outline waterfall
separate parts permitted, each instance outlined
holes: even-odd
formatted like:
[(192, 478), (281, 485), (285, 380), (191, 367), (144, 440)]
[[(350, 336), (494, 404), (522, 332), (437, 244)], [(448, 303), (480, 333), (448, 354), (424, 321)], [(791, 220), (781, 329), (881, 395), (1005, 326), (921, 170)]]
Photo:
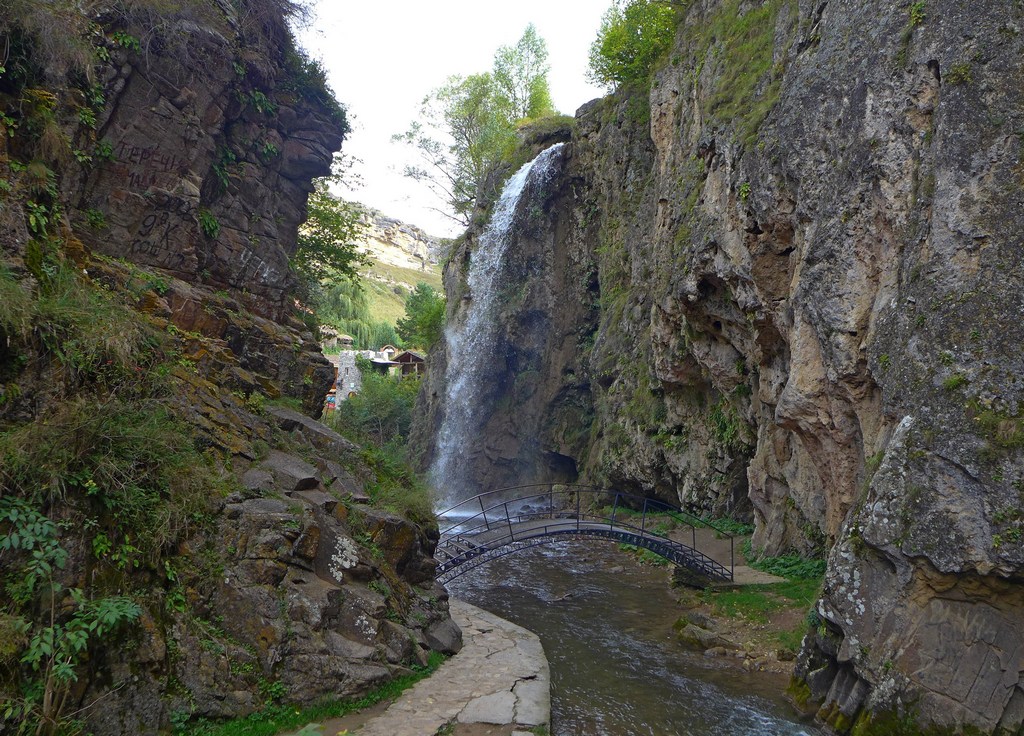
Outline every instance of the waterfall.
[(492, 363), (500, 357), (495, 354), (500, 339), (496, 312), (500, 307), (498, 294), (503, 281), (507, 252), (515, 240), (516, 213), (524, 191), (539, 192), (558, 170), (564, 144), (558, 143), (544, 151), (517, 171), (506, 183), (488, 224), (479, 238), (477, 248), (473, 251), (467, 281), (471, 298), (464, 321), (446, 328), (447, 365), (443, 416), (438, 435), (435, 459), (430, 472), (440, 500), (458, 501), (489, 489), (473, 489), (464, 450), (479, 440), (491, 408), (484, 399), (488, 380), (493, 380)]

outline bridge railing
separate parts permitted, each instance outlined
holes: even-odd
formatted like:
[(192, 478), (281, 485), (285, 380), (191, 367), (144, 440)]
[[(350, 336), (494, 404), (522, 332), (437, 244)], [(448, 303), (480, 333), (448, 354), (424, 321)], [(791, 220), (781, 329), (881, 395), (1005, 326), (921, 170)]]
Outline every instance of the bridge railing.
[[(671, 539), (662, 526), (665, 516), (691, 529), (691, 548), (698, 556), (724, 568), (725, 563), (714, 560), (697, 550), (696, 533), (698, 528), (712, 529), (719, 538), (728, 539), (730, 547), (728, 569), (731, 578), (735, 568), (735, 538), (727, 530), (665, 502), (625, 492), (591, 486), (546, 483), (516, 486), (493, 490), (465, 500), (438, 514), (440, 520), (450, 519), (450, 525), (441, 530), (441, 541), (455, 536), (468, 537), (507, 528), (509, 539), (516, 539), (512, 524), (528, 521), (547, 519), (561, 519), (561, 528), (565, 529), (565, 522), (575, 521), (578, 530), (581, 524), (607, 524), (610, 529), (627, 529), (639, 534)], [(587, 496), (593, 503), (582, 503)], [(639, 517), (639, 526), (634, 522)]]

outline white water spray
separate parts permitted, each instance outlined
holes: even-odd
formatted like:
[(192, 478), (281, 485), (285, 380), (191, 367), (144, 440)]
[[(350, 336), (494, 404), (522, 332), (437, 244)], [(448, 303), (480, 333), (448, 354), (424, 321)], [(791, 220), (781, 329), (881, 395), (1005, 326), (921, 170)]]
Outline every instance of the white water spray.
[(498, 296), (506, 264), (506, 253), (514, 241), (513, 228), (520, 199), (529, 184), (535, 192), (557, 172), (561, 159), (562, 142), (547, 149), (520, 169), (507, 181), (489, 222), (479, 239), (478, 247), (473, 251), (467, 280), (471, 297), (465, 321), (446, 330), (447, 364), (444, 409), (431, 476), (441, 499), (454, 502), (486, 490), (471, 488), (465, 450), (480, 439), (480, 431), (487, 420), (491, 407), (484, 405), (483, 399), (487, 382), (493, 379), (493, 366), (498, 339), (498, 326), (495, 318), (499, 303)]

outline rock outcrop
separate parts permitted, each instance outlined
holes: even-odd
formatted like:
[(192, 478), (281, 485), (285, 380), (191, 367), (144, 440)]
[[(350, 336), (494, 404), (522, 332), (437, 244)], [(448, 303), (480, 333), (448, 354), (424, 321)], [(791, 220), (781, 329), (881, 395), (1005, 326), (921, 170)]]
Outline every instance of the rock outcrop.
[[(13, 1), (0, 18), (0, 46), (7, 49), (0, 73), (0, 518), (4, 581), (23, 585), (0, 609), (0, 729), (55, 731), (59, 720), (74, 716), (95, 734), (154, 734), (190, 719), (246, 716), (275, 701), (302, 704), (361, 693), (427, 662), (429, 651), (456, 651), (460, 644), (443, 589), (433, 583), (436, 526), (421, 514), (412, 520), (376, 504), (384, 477), (356, 447), (316, 420), (334, 377), (296, 303), (297, 280), (290, 268), (313, 179), (326, 174), (347, 130), (344, 111), (324, 84), (324, 72), (296, 48), (283, 13), (291, 4), (266, 2), (99, 3), (86, 18), (79, 4)], [(139, 607), (135, 625), (68, 643), (69, 621), (89, 614), (93, 599)], [(21, 659), (31, 637), (55, 621), (63, 675)], [(36, 553), (47, 556), (58, 597), (38, 595), (39, 576), (24, 565)], [(59, 520), (39, 538), (18, 535), (19, 513)]]
[[(1020, 621), (1024, 575), (1024, 423), (1021, 416), (1021, 286), (1021, 37), (1024, 9), (1004, 2), (887, 3), (707, 0), (686, 9), (673, 48), (646, 89), (627, 89), (580, 108), (560, 179), (522, 213), (501, 326), (505, 360), (496, 360), (487, 433), (466, 456), (483, 485), (578, 477), (679, 502), (698, 512), (753, 517), (759, 550), (830, 554), (824, 592), (816, 610), (820, 623), (805, 642), (797, 691), (838, 732), (883, 733), (901, 723), (1017, 735), (1024, 721), (1024, 641), (1010, 622)], [(476, 240), (472, 232), (445, 271), (451, 322), (465, 319), (464, 274)], [(443, 355), (438, 355), (421, 405), (430, 426), (442, 421)]]
[[(375, 261), (414, 270), (429, 271), (438, 266), (441, 259), (443, 247), (441, 240), (428, 234), (417, 226), (406, 223), (375, 210), (359, 205), (363, 212), (361, 219), (363, 227), (361, 237), (360, 250), (369, 253)], [(410, 289), (416, 284), (406, 284)]]

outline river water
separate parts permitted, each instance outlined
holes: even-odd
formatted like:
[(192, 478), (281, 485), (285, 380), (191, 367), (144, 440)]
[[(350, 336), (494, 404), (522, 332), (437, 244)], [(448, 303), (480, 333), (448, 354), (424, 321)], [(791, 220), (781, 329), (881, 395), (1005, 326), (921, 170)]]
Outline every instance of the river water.
[(821, 731), (799, 722), (779, 694), (786, 683), (771, 675), (746, 673), (686, 652), (675, 641), (672, 625), (679, 613), (662, 568), (641, 567), (612, 546), (586, 542), (562, 541), (510, 555), (476, 569), (447, 584), (451, 594), (536, 632), (542, 640), (552, 671), (552, 733), (556, 736), (817, 736)]

